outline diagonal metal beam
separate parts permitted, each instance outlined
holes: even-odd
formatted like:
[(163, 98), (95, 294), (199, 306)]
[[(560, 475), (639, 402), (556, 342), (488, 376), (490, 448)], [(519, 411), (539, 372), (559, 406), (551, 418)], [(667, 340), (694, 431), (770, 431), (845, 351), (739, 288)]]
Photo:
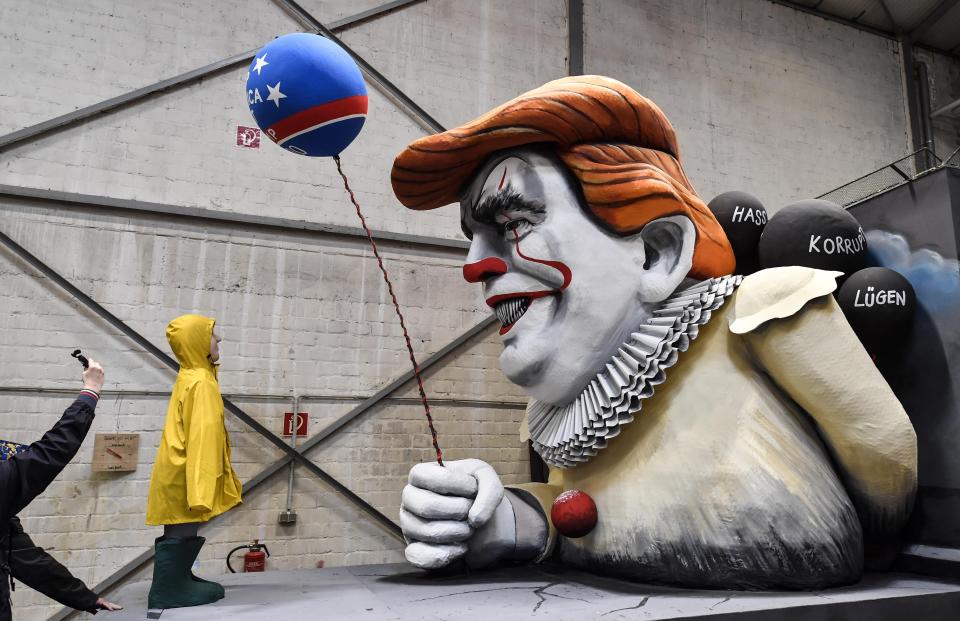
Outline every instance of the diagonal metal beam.
[(879, 5), (881, 8), (887, 20), (890, 24), (891, 30), (894, 33), (898, 35), (901, 33), (901, 28), (900, 26), (893, 16), (885, 0), (878, 0)]
[(908, 33), (908, 38), (912, 41), (917, 41), (925, 34), (941, 19), (952, 9), (956, 6), (959, 0), (942, 0), (939, 4), (931, 10), (915, 28)]
[(367, 77), (415, 117), (425, 124), (428, 129), (437, 133), (445, 131), (444, 127), (413, 100), (341, 40), (328, 28), (297, 3), (293, 0), (272, 0), (283, 8), (295, 18), (341, 47), (358, 65)]
[[(0, 242), (35, 269), (40, 272), (115, 328), (142, 347), (175, 372), (180, 370), (178, 363), (148, 340), (110, 312), (4, 233), (0, 232)], [(402, 540), (402, 534), (398, 525), (318, 466), (228, 399), (223, 398), (224, 408), (294, 460), (315, 475), (366, 513), (395, 537)]]
[(213, 76), (249, 62), (256, 50), (251, 50), (156, 83), (106, 100), (10, 133), (0, 137), (0, 153), (26, 141), (44, 136), (59, 130), (65, 129), (79, 123), (137, 102), (156, 94), (167, 92), (186, 86), (202, 78)]
[(945, 115), (949, 115), (953, 110), (960, 109), (960, 99), (958, 99), (946, 105), (939, 108), (935, 111), (930, 114), (931, 118), (933, 118)]
[(791, 8), (797, 11), (805, 13), (848, 26), (875, 35), (890, 39), (896, 38), (893, 33), (869, 26), (865, 24), (831, 14), (817, 8), (802, 4), (792, 0), (768, 0), (769, 2)]
[(413, 4), (423, 2), (426, 0), (394, 0), (369, 9), (329, 23), (327, 27), (331, 30), (336, 32), (349, 26), (353, 26)]
[[(142, 101), (154, 95), (171, 92), (190, 85), (204, 78), (215, 76), (249, 63), (259, 48), (255, 48), (141, 88), (13, 132), (0, 137), (0, 153), (26, 141), (59, 131), (96, 117)], [(395, 0), (331, 23), (328, 28), (333, 31), (338, 31), (425, 0)]]

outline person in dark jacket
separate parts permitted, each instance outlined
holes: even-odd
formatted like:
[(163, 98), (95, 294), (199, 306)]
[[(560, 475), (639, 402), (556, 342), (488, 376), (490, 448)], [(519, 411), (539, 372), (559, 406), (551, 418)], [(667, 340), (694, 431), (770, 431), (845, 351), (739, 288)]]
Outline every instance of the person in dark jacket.
[(12, 546), (10, 531), (11, 520), (50, 484), (75, 455), (91, 427), (104, 377), (103, 367), (91, 359), (89, 365), (83, 372), (83, 388), (77, 398), (66, 410), (58, 422), (39, 440), (33, 443), (25, 450), (11, 455), (9, 459), (0, 462), (0, 621), (10, 621), (12, 616), (9, 590), (12, 586), (10, 550)]
[(22, 527), (19, 518), (15, 517), (10, 519), (9, 544), (11, 574), (14, 579), (64, 605), (74, 609), (95, 614), (100, 610), (115, 611), (123, 608), (98, 596), (53, 557), (42, 548), (35, 545)]

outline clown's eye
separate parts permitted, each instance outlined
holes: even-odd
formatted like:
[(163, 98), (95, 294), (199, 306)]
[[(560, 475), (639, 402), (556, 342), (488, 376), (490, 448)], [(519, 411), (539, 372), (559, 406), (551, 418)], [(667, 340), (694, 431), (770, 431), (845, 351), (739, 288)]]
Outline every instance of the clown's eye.
[(501, 226), (506, 233), (514, 233), (518, 235), (524, 234), (530, 227), (531, 223), (525, 219), (521, 218), (513, 219), (504, 222)]

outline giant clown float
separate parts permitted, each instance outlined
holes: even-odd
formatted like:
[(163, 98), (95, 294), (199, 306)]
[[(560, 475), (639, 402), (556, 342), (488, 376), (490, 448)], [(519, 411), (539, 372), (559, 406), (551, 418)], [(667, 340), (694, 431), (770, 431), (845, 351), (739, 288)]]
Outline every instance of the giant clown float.
[[(698, 588), (817, 589), (857, 582), (866, 570), (889, 568), (912, 508), (917, 484), (917, 441), (911, 422), (860, 340), (871, 332), (871, 314), (856, 309), (862, 285), (897, 282), (887, 269), (847, 279), (850, 303), (843, 310), (833, 296), (838, 280), (863, 267), (864, 235), (850, 215), (823, 201), (793, 205), (770, 218), (756, 199), (742, 193), (723, 194), (706, 206), (684, 173), (675, 130), (658, 106), (621, 82), (601, 76), (577, 76), (554, 81), (517, 97), (460, 127), (414, 141), (397, 156), (390, 176), (396, 196), (407, 208), (423, 211), (459, 202), (463, 232), (472, 242), (462, 271), (500, 321), (501, 370), (531, 397), (519, 438), (528, 440), (549, 468), (549, 480), (504, 488), (491, 465), (476, 459), (443, 462), (422, 383), (420, 389), (438, 461), (413, 465), (399, 511), (409, 563), (429, 571), (553, 560), (601, 574)], [(300, 155), (333, 156), (349, 193), (338, 155), (360, 131), (366, 111), (366, 92), (359, 72), (342, 50), (312, 34), (281, 36), (258, 53), (251, 66), (246, 96), (257, 122), (273, 141)], [(417, 365), (407, 337), (411, 362), (419, 382)]]
[[(413, 142), (396, 158), (391, 177), (396, 196), (407, 208), (425, 210), (459, 202), (464, 233), (473, 241), (463, 269), (465, 279), (482, 287), (484, 299), (501, 322), (501, 370), (531, 397), (521, 433), (550, 467), (549, 481), (504, 488), (492, 467), (480, 460), (414, 465), (402, 498), (401, 525), (408, 540), (406, 558), (419, 568), (438, 569), (464, 562), (473, 569), (503, 562), (536, 562), (549, 558), (602, 574), (695, 587), (814, 589), (857, 582), (866, 568), (888, 567), (912, 507), (916, 484), (916, 436), (907, 416), (832, 296), (842, 272), (787, 265), (738, 276), (732, 247), (716, 217), (698, 197), (683, 171), (675, 131), (659, 107), (621, 82), (597, 75), (559, 79), (522, 95), (463, 126)], [(857, 239), (838, 236), (832, 243), (855, 254)]]

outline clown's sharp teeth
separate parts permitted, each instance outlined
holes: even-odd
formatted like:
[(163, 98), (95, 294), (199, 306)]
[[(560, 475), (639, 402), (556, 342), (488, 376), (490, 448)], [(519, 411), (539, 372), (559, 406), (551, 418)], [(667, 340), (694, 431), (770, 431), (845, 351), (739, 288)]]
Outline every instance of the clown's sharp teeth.
[(531, 301), (530, 298), (524, 297), (512, 298), (503, 301), (495, 305), (494, 312), (501, 324), (505, 326), (511, 325), (520, 319), (528, 309)]

